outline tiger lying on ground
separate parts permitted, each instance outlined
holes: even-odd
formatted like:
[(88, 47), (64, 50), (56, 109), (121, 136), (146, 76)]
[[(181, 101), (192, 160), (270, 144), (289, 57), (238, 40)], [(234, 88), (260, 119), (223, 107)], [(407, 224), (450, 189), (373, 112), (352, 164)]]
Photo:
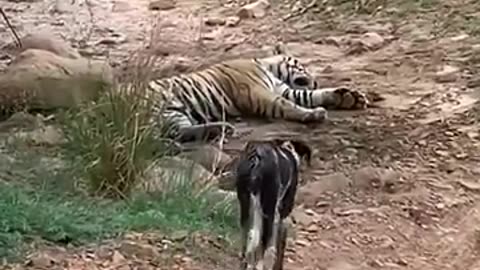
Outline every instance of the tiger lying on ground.
[(323, 122), (327, 117), (327, 109), (364, 109), (368, 103), (366, 97), (363, 93), (345, 88), (328, 88), (318, 89), (315, 81), (302, 64), (295, 58), (282, 55), (275, 55), (267, 58), (241, 59), (229, 60), (211, 66), (205, 69), (191, 73), (153, 80), (149, 84), (149, 92), (159, 99), (168, 101), (161, 110), (159, 105), (157, 109), (163, 120), (169, 123), (168, 136), (180, 142), (208, 139), (219, 136), (222, 131), (230, 134), (234, 132), (234, 126), (228, 122), (239, 117), (254, 117), (268, 119), (280, 119), (304, 123), (311, 122)]

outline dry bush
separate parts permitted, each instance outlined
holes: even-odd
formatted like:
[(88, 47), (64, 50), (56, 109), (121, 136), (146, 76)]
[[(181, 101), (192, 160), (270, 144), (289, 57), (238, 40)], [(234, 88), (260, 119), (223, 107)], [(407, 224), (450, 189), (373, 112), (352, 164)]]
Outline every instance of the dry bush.
[(103, 196), (126, 197), (132, 188), (136, 186), (141, 179), (144, 172), (154, 158), (165, 154), (168, 149), (167, 144), (162, 144), (164, 134), (160, 119), (152, 115), (152, 107), (158, 105), (154, 99), (149, 99), (146, 91), (147, 85), (151, 78), (155, 63), (160, 59), (148, 52), (140, 51), (129, 60), (128, 72), (123, 75), (122, 83), (113, 85), (98, 101), (84, 105), (79, 108), (65, 113), (62, 121), (67, 141), (65, 151), (77, 167), (82, 169), (93, 192)]

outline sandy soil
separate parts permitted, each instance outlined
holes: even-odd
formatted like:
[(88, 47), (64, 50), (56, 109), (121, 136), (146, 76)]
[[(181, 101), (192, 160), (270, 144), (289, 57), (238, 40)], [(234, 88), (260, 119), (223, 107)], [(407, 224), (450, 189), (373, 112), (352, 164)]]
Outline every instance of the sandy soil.
[[(288, 123), (241, 124), (243, 136), (231, 142), (227, 148), (234, 151), (241, 141), (268, 133), (288, 130), (310, 141), (316, 150), (313, 167), (304, 169), (303, 180), (305, 187), (299, 195), (299, 206), (294, 213), (295, 231), (289, 243), (286, 269), (334, 269), (338, 270), (369, 269), (480, 269), (478, 225), (480, 217), (477, 200), (480, 189), (478, 109), (475, 76), (475, 55), (480, 49), (474, 37), (459, 31), (447, 31), (433, 15), (402, 17), (386, 16), (397, 12), (393, 8), (376, 16), (348, 17), (323, 2), (314, 9), (285, 21), (281, 19), (292, 13), (292, 3), (275, 4), (264, 18), (245, 20), (236, 26), (204, 25), (205, 20), (233, 16), (243, 3), (230, 0), (178, 0), (174, 8), (163, 11), (150, 11), (146, 0), (124, 1), (107, 0), (41, 1), (12, 2), (4, 0), (0, 3), (20, 34), (48, 31), (62, 35), (83, 54), (97, 58), (108, 58), (113, 65), (121, 65), (130, 54), (147, 42), (154, 24), (161, 25), (160, 40), (155, 46), (160, 54), (169, 54), (168, 59), (195, 62), (208, 55), (222, 56), (247, 55), (262, 51), (267, 46), (283, 41), (291, 53), (303, 60), (325, 86), (342, 84), (378, 94), (386, 98), (367, 110), (354, 112), (332, 112), (330, 123), (309, 127)], [(66, 251), (76, 263), (59, 269), (119, 269), (112, 258), (103, 264), (88, 264), (88, 251)], [(235, 259), (230, 256), (217, 263), (201, 257), (177, 269), (223, 269)], [(464, 1), (451, 1), (446, 9), (468, 13), (476, 12)], [(145, 258), (139, 266), (132, 263), (124, 269), (174, 269), (147, 263)], [(0, 46), (12, 40), (7, 27), (0, 24)], [(6, 64), (9, 59), (0, 53), (1, 64)], [(127, 259), (117, 258), (117, 262)]]

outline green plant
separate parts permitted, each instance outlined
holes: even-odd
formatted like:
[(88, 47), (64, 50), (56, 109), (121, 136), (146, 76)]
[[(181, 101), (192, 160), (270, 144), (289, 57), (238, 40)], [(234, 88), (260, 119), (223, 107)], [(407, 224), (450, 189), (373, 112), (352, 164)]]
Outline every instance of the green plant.
[(103, 200), (81, 196), (67, 196), (52, 190), (42, 190), (32, 187), (6, 184), (0, 182), (0, 211), (2, 215), (0, 222), (0, 257), (13, 256), (21, 253), (27, 244), (35, 240), (41, 240), (61, 244), (83, 244), (89, 242), (117, 236), (128, 231), (143, 231), (158, 230), (167, 234), (179, 230), (190, 232), (201, 230), (227, 236), (236, 229), (236, 221), (234, 204), (227, 200), (221, 201), (207, 194), (201, 196), (193, 196), (193, 189), (189, 188), (188, 181), (178, 181), (175, 187), (171, 185), (172, 189), (163, 191), (161, 197), (156, 194), (138, 194), (133, 196), (128, 200)]

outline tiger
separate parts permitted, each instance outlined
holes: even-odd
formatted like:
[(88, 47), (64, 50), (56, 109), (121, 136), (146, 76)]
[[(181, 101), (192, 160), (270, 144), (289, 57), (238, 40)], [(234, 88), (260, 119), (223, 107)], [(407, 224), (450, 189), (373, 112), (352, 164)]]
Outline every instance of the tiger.
[(157, 113), (157, 122), (168, 123), (167, 136), (181, 143), (200, 140), (208, 140), (219, 136), (223, 133), (229, 135), (233, 134), (235, 130), (232, 120), (250, 117), (271, 120), (279, 119), (302, 123), (323, 123), (328, 117), (327, 110), (334, 109), (353, 110), (366, 108), (369, 103), (365, 94), (360, 91), (342, 87), (320, 88), (306, 68), (297, 58), (283, 54), (278, 54), (262, 58), (241, 58), (226, 60), (197, 71), (151, 80), (148, 84), (148, 90), (156, 99), (166, 101), (162, 106), (155, 106)]

